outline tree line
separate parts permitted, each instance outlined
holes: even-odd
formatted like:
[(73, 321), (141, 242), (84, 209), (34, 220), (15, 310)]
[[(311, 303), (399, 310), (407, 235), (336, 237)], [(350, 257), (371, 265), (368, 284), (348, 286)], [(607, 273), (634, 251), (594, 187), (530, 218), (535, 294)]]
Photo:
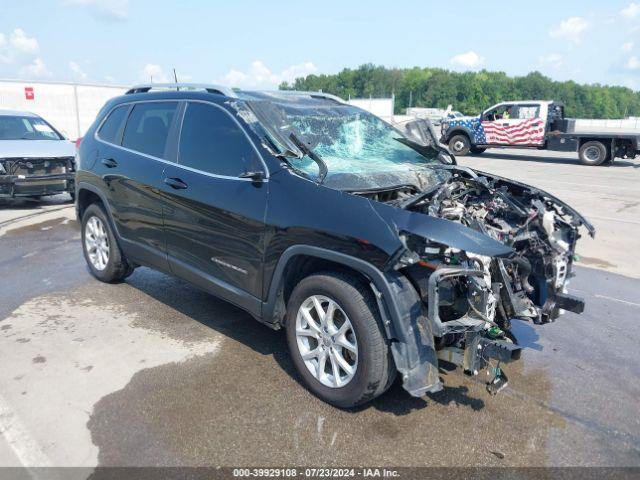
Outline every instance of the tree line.
[(477, 114), (491, 105), (504, 101), (515, 100), (558, 100), (564, 103), (567, 116), (581, 118), (622, 118), (628, 116), (640, 116), (640, 93), (626, 87), (595, 84), (580, 84), (573, 81), (555, 81), (535, 71), (523, 76), (509, 76), (502, 72), (482, 71), (461, 73), (438, 68), (388, 68), (371, 64), (365, 64), (356, 69), (346, 68), (336, 74), (309, 75), (289, 83), (283, 82), (278, 88), (326, 92), (345, 98), (380, 98), (395, 95), (395, 114), (402, 114), (408, 106), (445, 108), (452, 104), (454, 109), (469, 115)]

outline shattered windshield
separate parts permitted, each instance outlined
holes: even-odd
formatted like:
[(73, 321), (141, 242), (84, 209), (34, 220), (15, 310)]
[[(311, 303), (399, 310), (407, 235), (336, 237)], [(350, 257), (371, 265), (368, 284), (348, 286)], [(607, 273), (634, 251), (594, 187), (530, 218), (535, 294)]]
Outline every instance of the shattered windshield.
[(311, 99), (306, 101), (292, 102), (254, 101), (248, 102), (260, 122), (273, 136), (281, 153), (299, 158), (294, 158), (289, 161), (295, 168), (314, 178), (319, 174), (319, 166), (315, 161), (287, 141), (291, 133), (298, 137), (317, 155), (326, 163), (328, 171), (327, 181), (336, 176), (344, 179), (346, 175), (378, 177), (382, 174), (405, 174), (412, 171), (424, 172), (426, 166), (437, 161), (437, 151), (433, 151), (433, 157), (423, 155), (399, 140), (404, 136), (390, 125), (373, 115), (353, 106)]

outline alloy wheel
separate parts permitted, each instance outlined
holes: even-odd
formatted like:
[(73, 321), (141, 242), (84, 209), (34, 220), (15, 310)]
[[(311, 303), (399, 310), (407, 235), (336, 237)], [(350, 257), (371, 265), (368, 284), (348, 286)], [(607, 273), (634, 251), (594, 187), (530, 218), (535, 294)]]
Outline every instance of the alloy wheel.
[(85, 228), (85, 248), (90, 261), (94, 268), (100, 271), (105, 269), (109, 260), (109, 240), (105, 226), (101, 219), (95, 216), (91, 216), (86, 223)]
[(358, 347), (354, 328), (345, 312), (335, 301), (325, 296), (313, 295), (305, 300), (301, 305), (296, 315), (296, 341), (299, 352), (309, 372), (324, 385), (331, 388), (340, 388), (348, 384), (356, 374), (358, 362)]

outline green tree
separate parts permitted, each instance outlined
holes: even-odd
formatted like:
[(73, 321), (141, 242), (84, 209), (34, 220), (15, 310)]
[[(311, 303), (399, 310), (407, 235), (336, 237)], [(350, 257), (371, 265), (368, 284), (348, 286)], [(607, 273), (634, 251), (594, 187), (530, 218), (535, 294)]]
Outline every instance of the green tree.
[(586, 118), (618, 118), (626, 116), (640, 116), (640, 94), (626, 87), (595, 84), (585, 85), (570, 81), (555, 81), (536, 71), (520, 77), (510, 77), (504, 72), (493, 72), (484, 70), (477, 72), (455, 72), (443, 69), (414, 67), (401, 69), (368, 64), (364, 64), (355, 69), (345, 69), (334, 75), (311, 75), (296, 79), (291, 84), (284, 82), (278, 88), (327, 92), (345, 99), (360, 97), (389, 97), (395, 95), (396, 113), (403, 113), (408, 106), (445, 108), (450, 105), (466, 114), (476, 114), (497, 102), (513, 100), (557, 100), (565, 103), (567, 116)]

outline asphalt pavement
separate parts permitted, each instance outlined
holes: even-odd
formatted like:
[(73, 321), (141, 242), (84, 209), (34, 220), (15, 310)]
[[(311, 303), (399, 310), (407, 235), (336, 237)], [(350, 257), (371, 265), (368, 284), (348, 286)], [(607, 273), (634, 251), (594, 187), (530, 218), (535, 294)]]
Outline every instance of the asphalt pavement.
[(80, 249), (78, 225), (64, 197), (47, 200), (36, 210), (9, 202), (0, 208), (0, 466), (295, 466), (371, 466), (640, 466), (640, 329), (640, 282), (638, 272), (638, 190), (633, 183), (640, 174), (638, 160), (612, 167), (582, 167), (569, 157), (543, 161), (528, 152), (490, 151), (483, 156), (460, 159), (463, 164), (528, 181), (564, 198), (588, 216), (592, 207), (598, 232), (596, 240), (582, 239), (583, 266), (578, 267), (569, 291), (587, 299), (584, 315), (565, 314), (557, 322), (539, 327), (518, 321), (514, 331), (525, 348), (521, 361), (505, 367), (510, 386), (494, 398), (485, 391), (486, 377), (467, 377), (457, 370), (442, 370), (446, 390), (418, 399), (410, 397), (399, 384), (371, 404), (353, 411), (341, 411), (319, 401), (302, 387), (288, 357), (284, 336), (257, 323), (248, 314), (179, 280), (142, 267), (123, 284), (102, 284), (89, 275)]

